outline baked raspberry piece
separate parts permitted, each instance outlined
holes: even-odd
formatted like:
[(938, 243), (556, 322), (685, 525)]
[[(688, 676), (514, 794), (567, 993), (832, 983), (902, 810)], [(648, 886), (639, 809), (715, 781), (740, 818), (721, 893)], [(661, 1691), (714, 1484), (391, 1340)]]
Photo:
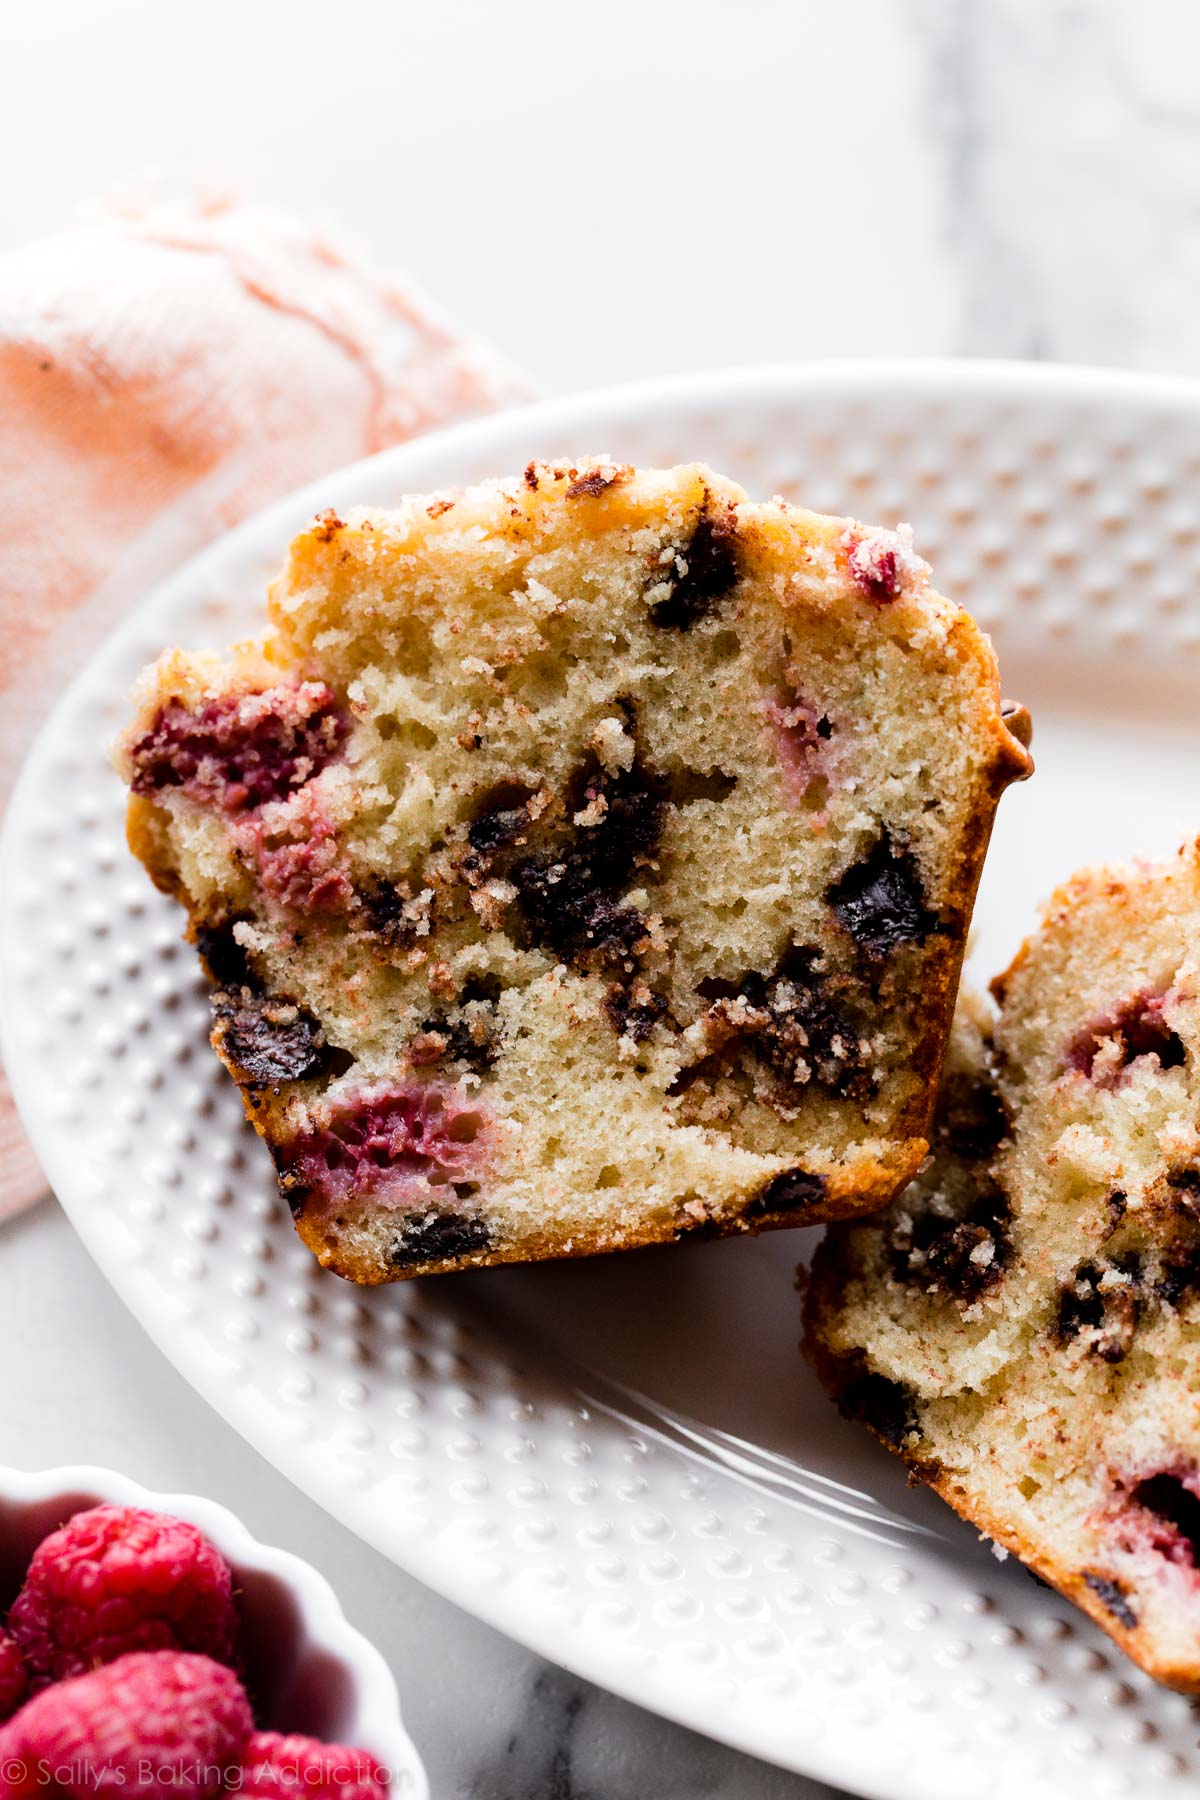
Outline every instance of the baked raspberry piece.
[(920, 1166), (981, 862), (1001, 790), (1031, 770), (1022, 717), (1003, 712), (992, 650), (966, 613), (936, 593), (908, 535), (749, 499), (704, 467), (644, 471), (593, 460), (531, 466), (518, 478), (345, 517), (327, 512), (296, 540), (270, 595), (269, 636), (222, 659), (173, 652), (146, 675), (117, 761), (131, 788), (129, 840), (157, 883), (181, 901), (218, 993), (214, 1041), (275, 1161), (302, 1237), (324, 1264), (359, 1282), (810, 1222), (883, 1205)]
[(1122, 1079), (1126, 1070), (1142, 1056), (1155, 1055), (1161, 1068), (1181, 1066), (1185, 1060), (1184, 1046), (1165, 1018), (1164, 1007), (1168, 995), (1144, 990), (1125, 999), (1109, 1013), (1092, 1020), (1072, 1040), (1065, 1053), (1068, 1065), (1099, 1085), (1114, 1086)]
[(417, 1210), (432, 1197), (431, 1190), (467, 1180), (480, 1171), (485, 1149), (479, 1110), (463, 1105), (453, 1091), (415, 1084), (401, 1090), (349, 1095), (322, 1125), (312, 1125), (283, 1148), (278, 1158), (282, 1190), (295, 1211), (312, 1199), (329, 1210), (355, 1198), (367, 1196), (378, 1206)]
[(1041, 927), (994, 986), (997, 1010), (963, 1009), (935, 1123), (934, 1163), (879, 1218), (834, 1227), (816, 1257), (806, 1308), (808, 1352), (845, 1412), (862, 1419), (958, 1510), (1087, 1611), (1150, 1674), (1185, 1691), (1200, 1692), (1200, 989), (1200, 845), (1189, 845), (1167, 864), (1085, 870), (1054, 895)]
[(0, 1761), (8, 1800), (47, 1792), (46, 1768), (53, 1772), (53, 1792), (89, 1800), (135, 1792), (149, 1800), (204, 1800), (237, 1778), (242, 1752), (253, 1728), (250, 1706), (234, 1672), (206, 1657), (170, 1651), (133, 1652), (100, 1669), (60, 1682), (36, 1695), (0, 1731)]
[(192, 709), (176, 698), (165, 702), (145, 732), (130, 746), (133, 792), (145, 795), (176, 787), (195, 800), (235, 813), (285, 798), (323, 768), (337, 752), (347, 728), (328, 687), (316, 682), (301, 682), (246, 693), (222, 695)]
[(384, 1800), (389, 1785), (386, 1771), (366, 1752), (340, 1745), (323, 1743), (302, 1735), (259, 1732), (252, 1735), (244, 1750), (236, 1783), (237, 1791), (249, 1800), (283, 1800), (289, 1796), (307, 1796), (311, 1800)]
[(178, 1519), (135, 1508), (106, 1505), (80, 1512), (39, 1544), (9, 1615), (9, 1630), (23, 1654), (34, 1688), (74, 1676), (136, 1650), (174, 1649), (199, 1652), (231, 1665), (238, 1657), (238, 1625), (229, 1567), (217, 1551), (196, 1528)]
[(0, 1630), (0, 1722), (15, 1712), (25, 1698), (29, 1683), (25, 1660), (19, 1645), (10, 1633)]

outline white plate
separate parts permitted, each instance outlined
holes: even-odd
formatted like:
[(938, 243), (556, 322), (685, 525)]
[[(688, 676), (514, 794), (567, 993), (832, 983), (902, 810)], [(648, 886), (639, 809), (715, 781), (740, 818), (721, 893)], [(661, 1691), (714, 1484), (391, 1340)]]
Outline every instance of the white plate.
[(33, 752), (7, 822), (0, 927), (6, 1006), (4, 1054), (27, 1124), (64, 1205), (105, 1273), (179, 1369), (263, 1454), (368, 1541), (448, 1596), (561, 1663), (672, 1717), (780, 1763), (882, 1797), (1170, 1795), (1200, 1775), (1196, 1726), (1186, 1701), (1157, 1691), (1068, 1606), (989, 1550), (832, 1409), (799, 1364), (792, 1268), (806, 1238), (788, 1234), (356, 1292), (317, 1270), (294, 1237), (236, 1096), (208, 1049), (206, 999), (175, 908), (155, 894), (122, 845), (122, 794), (104, 759), (136, 670), (166, 644), (220, 644), (252, 630), (286, 541), (312, 512), (519, 469), (530, 456), (604, 451), (644, 464), (701, 456), (750, 488), (879, 522), (909, 518), (944, 590), (968, 603), (997, 638), (1008, 691), (1034, 707), (1039, 775), (1005, 797), (980, 905), (977, 967), (1000, 967), (1053, 883), (1087, 857), (1168, 849), (1200, 824), (1200, 388), (1163, 380), (968, 363), (800, 368), (691, 380), (555, 403), (466, 426), (335, 475), (232, 534), (166, 584), (106, 647), (63, 701)]

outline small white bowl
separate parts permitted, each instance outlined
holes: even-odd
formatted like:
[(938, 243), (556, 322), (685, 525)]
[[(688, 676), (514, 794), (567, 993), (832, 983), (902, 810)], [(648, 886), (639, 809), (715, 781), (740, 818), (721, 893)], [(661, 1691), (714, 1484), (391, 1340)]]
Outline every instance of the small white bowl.
[(428, 1800), (428, 1783), (417, 1753), (403, 1726), (396, 1683), (380, 1652), (349, 1624), (328, 1581), (308, 1564), (291, 1553), (259, 1543), (231, 1512), (211, 1500), (191, 1495), (153, 1493), (117, 1472), (89, 1466), (64, 1467), (31, 1473), (0, 1466), (0, 1600), (6, 1608), (16, 1594), (36, 1545), (74, 1513), (100, 1503), (134, 1506), (175, 1516), (196, 1525), (230, 1563), (238, 1593), (248, 1676), (261, 1729), (298, 1732), (367, 1750), (389, 1771), (391, 1800)]

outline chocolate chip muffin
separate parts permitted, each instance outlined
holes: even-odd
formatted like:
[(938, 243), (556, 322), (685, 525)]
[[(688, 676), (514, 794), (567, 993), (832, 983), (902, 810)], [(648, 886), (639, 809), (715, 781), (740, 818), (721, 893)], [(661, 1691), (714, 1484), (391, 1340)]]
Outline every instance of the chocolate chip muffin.
[(834, 1228), (819, 1249), (806, 1301), (806, 1340), (811, 1359), (845, 1412), (863, 1420), (954, 1507), (1088, 1612), (1150, 1675), (1185, 1690), (1200, 1691), (1200, 990), (1200, 849), (1191, 845), (1165, 867), (1087, 870), (1055, 894), (1041, 928), (994, 987), (999, 1009), (961, 1008), (936, 1120), (931, 1168), (878, 1219)]
[(172, 652), (147, 673), (117, 759), (130, 787), (129, 840), (156, 882), (181, 900), (214, 991), (214, 1041), (272, 1155), (302, 1236), (322, 1262), (358, 1282), (836, 1218), (886, 1203), (920, 1166), (974, 893), (999, 792), (1031, 767), (1017, 715), (1003, 716), (992, 650), (966, 613), (934, 593), (907, 535), (811, 515), (777, 500), (761, 506), (701, 466), (649, 472), (600, 461), (527, 467), (523, 477), (340, 517), (328, 512), (297, 538), (271, 593), (269, 634), (225, 657)]

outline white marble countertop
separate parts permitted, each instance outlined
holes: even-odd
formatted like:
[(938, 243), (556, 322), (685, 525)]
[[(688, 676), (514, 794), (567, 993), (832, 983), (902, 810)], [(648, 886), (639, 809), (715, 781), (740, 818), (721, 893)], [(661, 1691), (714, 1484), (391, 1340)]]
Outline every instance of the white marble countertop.
[[(1176, 0), (744, 0), (608, 0), (604, 6), (351, 0), (211, 0), (187, 10), (143, 0), (51, 0), (6, 18), (6, 101), (0, 112), (0, 248), (17, 243), (138, 170), (220, 169), (249, 194), (302, 210), (360, 237), (379, 259), (405, 267), (551, 392), (689, 368), (798, 357), (949, 353), (1054, 358), (1200, 373), (1200, 97), (1200, 9)], [(554, 1670), (394, 1571), (287, 1485), (195, 1398), (110, 1294), (51, 1202), (0, 1232), (3, 1459), (26, 1466), (85, 1460), (121, 1467), (150, 1485), (206, 1491), (236, 1509), (256, 1533), (303, 1553), (329, 1573), (353, 1618), (391, 1658), (437, 1800), (815, 1800), (831, 1791), (708, 1743)]]

